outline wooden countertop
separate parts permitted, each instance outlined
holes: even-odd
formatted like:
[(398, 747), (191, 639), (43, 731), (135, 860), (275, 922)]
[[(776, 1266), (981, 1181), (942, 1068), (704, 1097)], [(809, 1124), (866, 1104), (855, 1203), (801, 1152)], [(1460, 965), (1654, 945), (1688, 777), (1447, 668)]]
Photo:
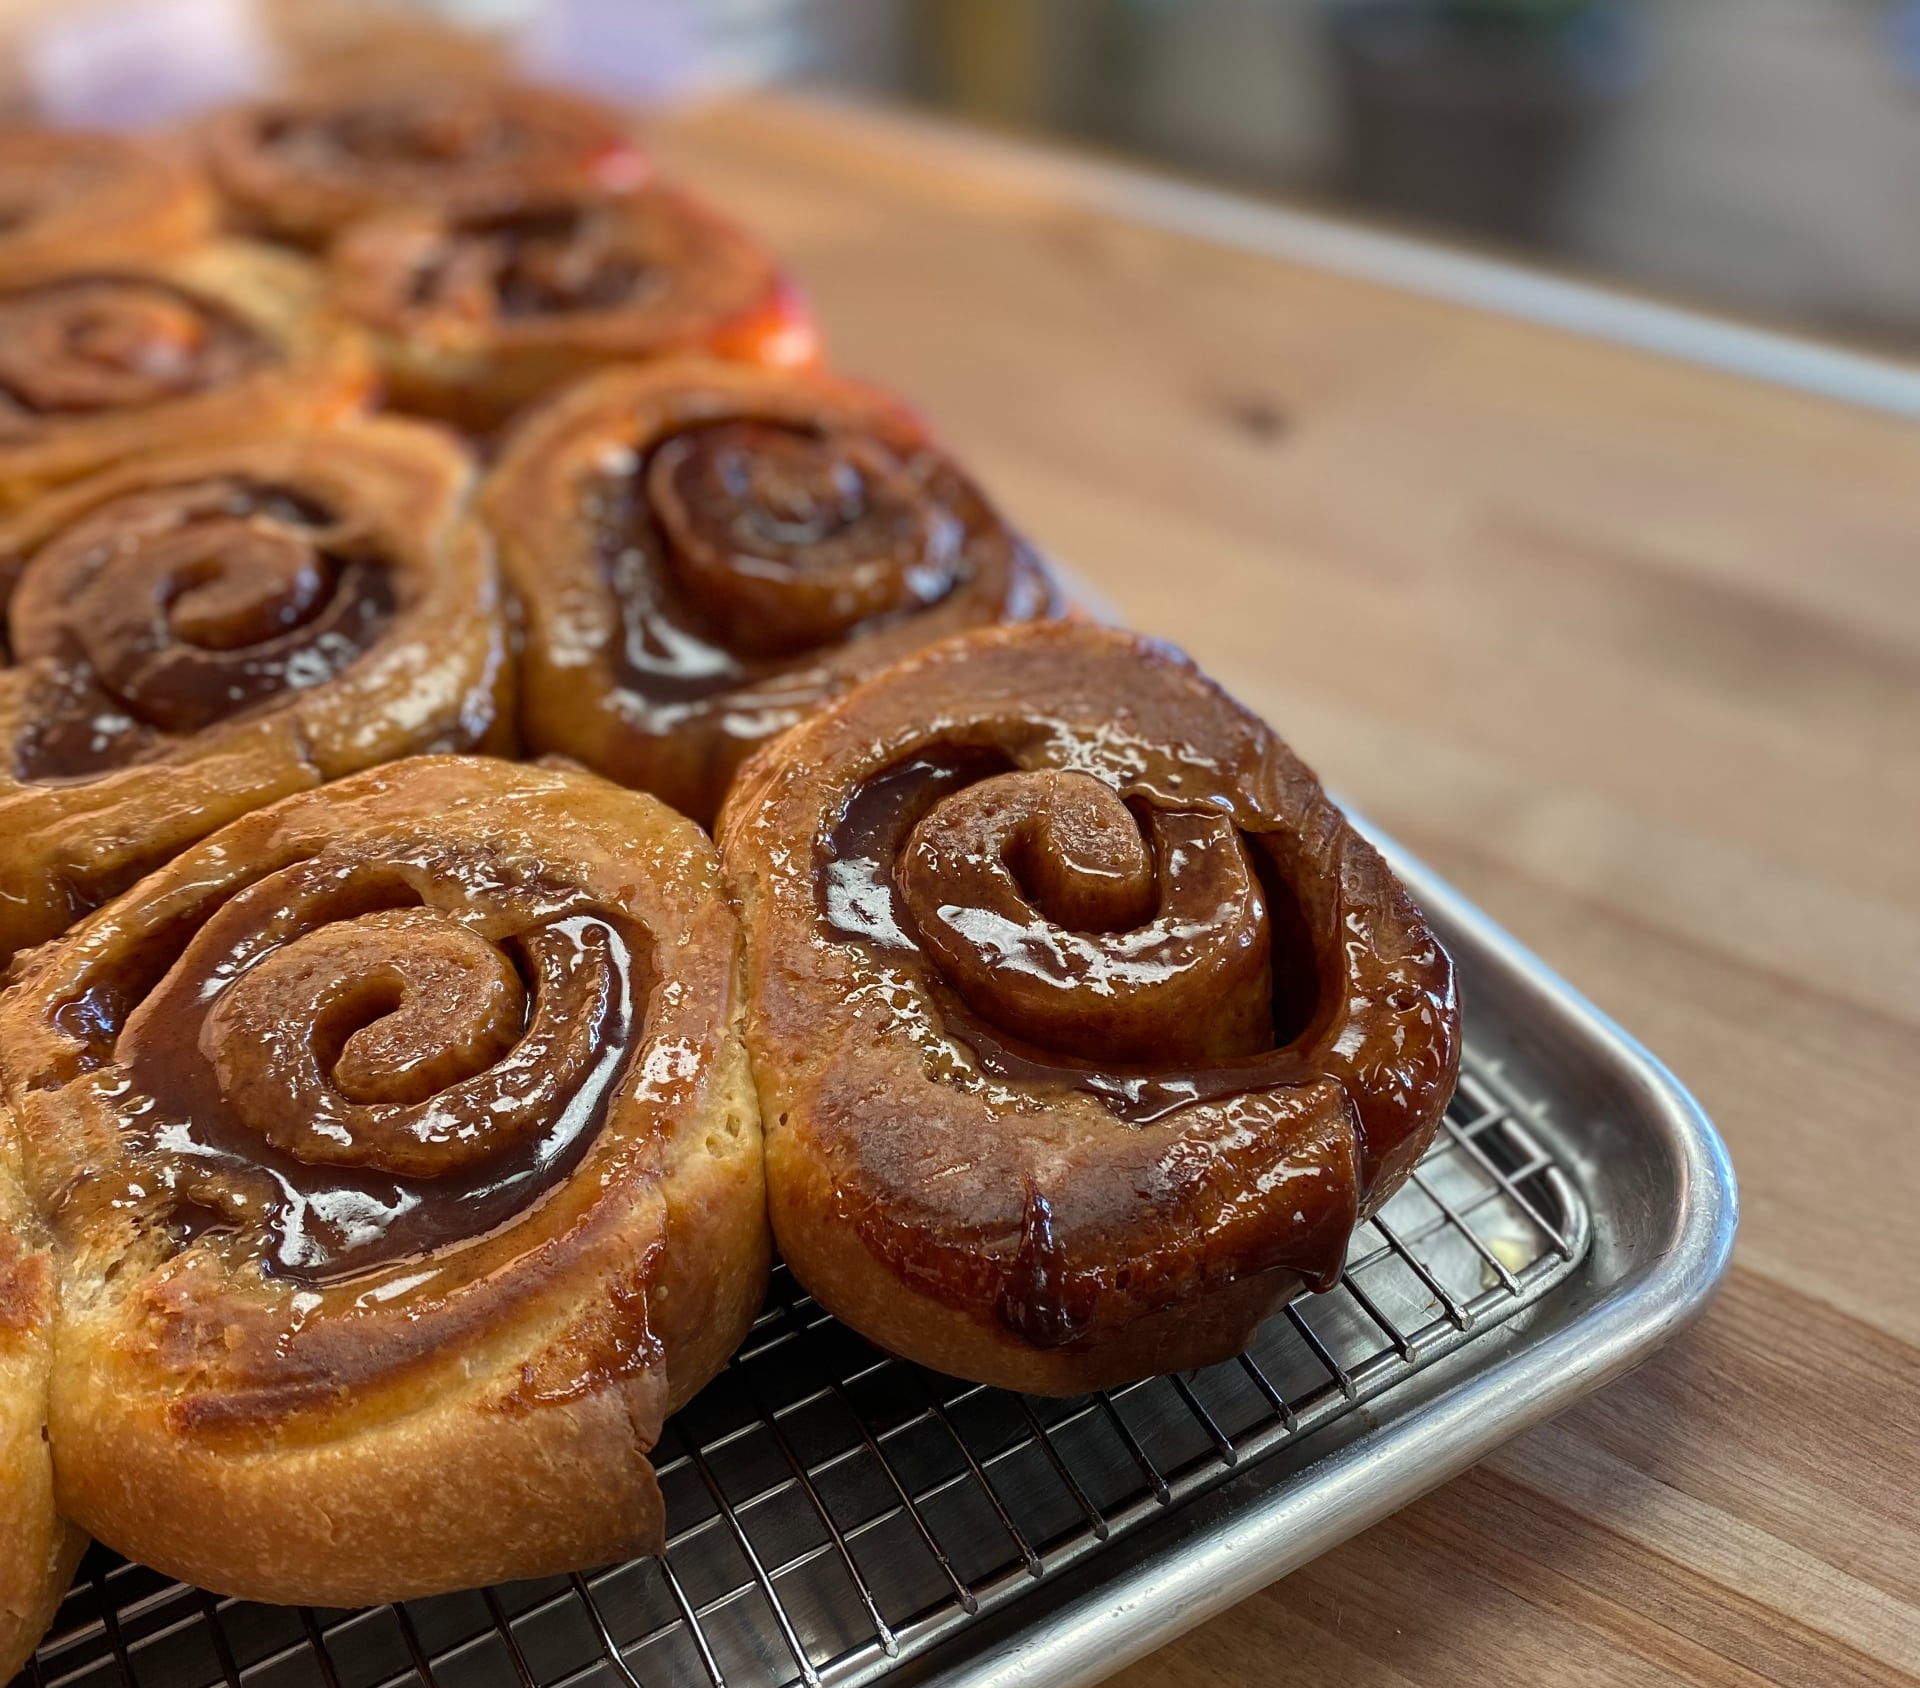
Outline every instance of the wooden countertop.
[[(1705, 1320), (1648, 1366), (1390, 1520), (1123, 1673), (1124, 1685), (1911, 1683), (1920, 1679), (1920, 530), (1920, 428), (1893, 416), (1287, 261), (1274, 253), (1316, 248), (1287, 217), (897, 119), (756, 99), (657, 124), (658, 155), (748, 221), (788, 257), (817, 302), (836, 361), (914, 398), (1020, 523), (1141, 627), (1175, 639), (1274, 723), (1339, 787), (1667, 1059), (1721, 1125), (1742, 1182), (1744, 1222), (1730, 1283)], [(1628, 310), (1628, 335), (1912, 408), (1908, 375)], [(1410, 280), (1618, 329), (1609, 305), (1472, 275), (1410, 253)]]

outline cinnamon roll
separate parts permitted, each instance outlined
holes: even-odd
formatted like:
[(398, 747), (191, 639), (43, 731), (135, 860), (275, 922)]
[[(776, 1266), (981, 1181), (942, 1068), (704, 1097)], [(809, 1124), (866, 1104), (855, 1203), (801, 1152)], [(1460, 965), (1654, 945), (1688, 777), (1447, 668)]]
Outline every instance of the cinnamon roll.
[(12, 129), (0, 131), (0, 288), (10, 288), (54, 275), (179, 252), (205, 238), (213, 229), (214, 199), (206, 183), (180, 156), (159, 143), (103, 134)]
[(184, 1581), (245, 1599), (349, 1606), (578, 1569), (661, 1547), (661, 1498), (647, 1457), (665, 1418), (726, 1361), (765, 1293), (768, 1249), (756, 1104), (738, 1025), (739, 935), (711, 844), (683, 816), (593, 776), (447, 756), (371, 770), (236, 820), (34, 955), (0, 1003), (0, 1074), (27, 1147), (28, 1190), (54, 1235), (63, 1310), (52, 1349), (49, 1425), (59, 1508), (109, 1546)]
[(392, 404), (443, 418), (475, 432), (491, 428), (532, 399), (607, 362), (646, 360), (677, 352), (697, 352), (775, 367), (803, 366), (817, 357), (816, 335), (795, 290), (758, 242), (681, 192), (656, 185), (628, 195), (559, 201), (478, 215), (421, 206), (354, 224), (332, 246), (329, 263), (334, 299), (372, 335)]
[(1404, 1180), (1433, 1134), (1458, 1073), (1458, 1011), (1449, 957), (1393, 875), (1281, 741), (1165, 646), (1081, 624), (987, 630), (933, 647), (858, 688), (762, 751), (741, 773), (718, 830), (749, 938), (748, 1033), (766, 1127), (769, 1197), (777, 1244), (802, 1284), (834, 1314), (894, 1353), (969, 1379), (1039, 1393), (1070, 1393), (1226, 1359), (1288, 1297), (1338, 1278), (1352, 1231)]
[(50, 1341), (55, 1309), (55, 1269), (45, 1236), (26, 1199), (19, 1143), (7, 1115), (0, 1109), (0, 1684), (10, 1680), (26, 1661), (51, 1620), (85, 1545), (85, 1537), (59, 1520), (54, 1507), (52, 1462), (46, 1435)]
[(219, 242), (170, 259), (76, 270), (0, 288), (0, 509), (13, 508), (50, 487), (147, 450), (286, 427), (331, 423), (357, 410), (368, 397), (374, 373), (364, 339), (323, 307), (320, 284), (309, 266), (278, 251)]
[(378, 762), (427, 750), (503, 746), (511, 737), (511, 671), (489, 540), (464, 511), (472, 472), (466, 454), (444, 435), (413, 423), (383, 420), (144, 457), (54, 493), (0, 525), (0, 836), (0, 958), (46, 938), (193, 840), (272, 799)]
[(745, 754), (863, 676), (931, 640), (973, 626), (1041, 618), (1057, 607), (1044, 569), (973, 484), (901, 405), (871, 389), (815, 372), (777, 372), (694, 360), (603, 371), (532, 413), (514, 434), (483, 492), (483, 509), (501, 544), (502, 565), (525, 613), (522, 732), (530, 747), (567, 754), (624, 783), (651, 791), (700, 820), (711, 818)]
[(355, 219), (397, 208), (422, 205), (455, 217), (509, 216), (532, 205), (629, 191), (647, 178), (646, 162), (618, 113), (576, 95), (473, 78), (402, 95), (383, 82), (365, 94), (340, 89), (231, 107), (208, 118), (202, 133), (204, 155), (213, 180), (241, 226), (283, 241), (318, 249)]

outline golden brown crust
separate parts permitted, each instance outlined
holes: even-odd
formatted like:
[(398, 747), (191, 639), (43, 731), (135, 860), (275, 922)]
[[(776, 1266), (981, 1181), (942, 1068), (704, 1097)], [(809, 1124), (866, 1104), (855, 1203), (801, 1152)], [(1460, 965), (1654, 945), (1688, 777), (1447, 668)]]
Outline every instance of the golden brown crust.
[(817, 372), (777, 372), (693, 358), (599, 372), (535, 409), (514, 432), (483, 492), (483, 513), (500, 540), (503, 569), (524, 613), (522, 732), (530, 748), (566, 754), (706, 820), (715, 812), (741, 759), (754, 747), (853, 683), (926, 642), (969, 627), (1046, 616), (1057, 607), (1049, 580), (1028, 549), (901, 404), (869, 387)]
[(39, 1579), (37, 1596), (19, 1613), (0, 1608), (0, 1681), (8, 1681), (24, 1667), (55, 1619), (89, 1542), (85, 1533), (63, 1525)]
[(319, 248), (352, 221), (395, 209), (428, 206), (455, 216), (509, 215), (533, 204), (632, 190), (646, 178), (647, 164), (618, 113), (580, 96), (470, 77), (401, 92), (382, 78), (374, 88), (336, 86), (295, 96), (232, 107), (214, 114), (201, 128), (202, 149), (209, 173), (240, 225), (297, 245)]
[(789, 1266), (822, 1304), (885, 1348), (936, 1368), (1003, 1387), (1065, 1394), (1227, 1358), (1275, 1306), (1339, 1272), (1353, 1227), (1403, 1181), (1434, 1132), (1458, 1072), (1458, 1012), (1448, 957), (1392, 875), (1288, 749), (1175, 653), (1125, 634), (1057, 622), (976, 632), (909, 657), (765, 748), (744, 769), (717, 828), (749, 942), (749, 1041), (761, 1094), (773, 1230)]
[(50, 1345), (56, 1298), (55, 1269), (46, 1236), (25, 1195), (20, 1144), (9, 1113), (0, 1105), (0, 1681), (9, 1680), (37, 1642), (67, 1584), (76, 1554), (54, 1509), (52, 1464), (46, 1434)]
[(286, 254), (238, 242), (217, 242), (168, 258), (127, 261), (35, 279), (0, 291), (0, 511), (12, 509), (53, 487), (154, 448), (253, 436), (269, 430), (332, 424), (362, 408), (370, 394), (375, 371), (364, 338), (324, 306), (322, 285), (310, 266)]
[(629, 194), (538, 205), (514, 214), (459, 218), (424, 206), (351, 224), (334, 243), (328, 259), (332, 298), (373, 339), (390, 403), (479, 433), (492, 429), (539, 396), (608, 363), (645, 361), (679, 353), (699, 353), (778, 368), (801, 367), (817, 359), (817, 336), (796, 291), (756, 241), (685, 194), (657, 185)]
[(166, 143), (105, 134), (11, 129), (0, 131), (0, 288), (10, 288), (55, 275), (133, 260), (161, 259), (204, 240), (213, 229), (215, 206), (209, 185)]
[(0, 866), (0, 958), (48, 937), (182, 847), (247, 810), (374, 763), (433, 749), (496, 748), (511, 731), (511, 671), (489, 540), (465, 513), (473, 469), (463, 450), (443, 434), (411, 423), (381, 420), (142, 457), (50, 495), (0, 525), (0, 603), (8, 631), (0, 668), (0, 823), (10, 842)]
[(28, 1191), (54, 1229), (64, 1311), (52, 1361), (51, 1432), (60, 1508), (118, 1550), (186, 1580), (240, 1597), (348, 1606), (580, 1568), (661, 1545), (661, 1502), (646, 1458), (666, 1414), (705, 1382), (743, 1335), (764, 1289), (768, 1253), (757, 1108), (739, 1029), (739, 937), (711, 846), (690, 822), (596, 777), (443, 756), (375, 769), (249, 815), (205, 841), (32, 957), (0, 1006), (0, 1072), (27, 1145)]

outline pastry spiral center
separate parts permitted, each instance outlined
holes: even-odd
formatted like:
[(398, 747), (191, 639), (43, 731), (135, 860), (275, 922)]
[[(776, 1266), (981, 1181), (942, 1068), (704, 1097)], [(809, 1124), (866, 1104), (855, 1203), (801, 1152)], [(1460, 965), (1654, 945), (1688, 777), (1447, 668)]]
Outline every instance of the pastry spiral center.
[(125, 760), (140, 729), (189, 734), (279, 696), (330, 680), (375, 641), (395, 606), (394, 589), (368, 538), (313, 502), (269, 488), (213, 481), (128, 496), (78, 522), (31, 559), (8, 612), (12, 648), (21, 662), (44, 659), (69, 676), (72, 707), (49, 701), (34, 737), (22, 747), (26, 777), (86, 774)]
[(559, 1099), (583, 1080), (611, 1007), (612, 973), (600, 934), (537, 931), (515, 936), (533, 974), (532, 1001), (511, 956), (480, 932), (435, 908), (378, 911), (311, 930), (269, 954), (221, 993), (203, 1024), (200, 1040), (228, 1106), (267, 1141), (306, 1164), (364, 1167), (409, 1177), (439, 1177), (526, 1145), (549, 1124)]
[(781, 654), (837, 641), (863, 622), (935, 602), (954, 587), (960, 570), (962, 532), (959, 523), (928, 495), (903, 462), (876, 439), (745, 420), (713, 425), (674, 436), (653, 451), (645, 471), (650, 504), (666, 536), (676, 577), (733, 649), (752, 655)]
[(230, 651), (261, 644), (310, 619), (331, 590), (335, 569), (300, 537), (282, 527), (225, 519), (197, 524), (148, 546), (128, 575), (138, 572), (164, 609), (168, 628), (177, 640), (211, 651)]
[(1238, 831), (1228, 815), (1132, 809), (1112, 786), (1085, 772), (1044, 769), (996, 774), (944, 796), (913, 828), (893, 870), (896, 892), (924, 947), (949, 985), (987, 1022), (1024, 1042), (1092, 1061), (1166, 1064), (1227, 1060), (1273, 1046), (1271, 938), (1265, 894)]
[(536, 884), (514, 863), (453, 849), (385, 862), (375, 849), (300, 860), (237, 892), (197, 928), (163, 979), (128, 1017), (115, 1053), (141, 1102), (138, 1129), (167, 1164), (172, 1195), (230, 1230), (265, 1229), (265, 1254), (276, 1269), (322, 1281), (482, 1234), (513, 1217), (589, 1149), (642, 1026), (647, 956), (640, 933), (562, 888)]
[(623, 240), (612, 216), (570, 208), (471, 221), (442, 228), (409, 231), (418, 248), (410, 253), (409, 303), (475, 323), (612, 309), (634, 304), (643, 292), (666, 285), (663, 276), (629, 238)]
[(0, 301), (0, 383), (21, 425), (21, 415), (84, 414), (150, 405), (229, 382), (257, 364), (262, 351), (249, 329), (182, 293), (155, 281), (109, 277), (52, 283)]

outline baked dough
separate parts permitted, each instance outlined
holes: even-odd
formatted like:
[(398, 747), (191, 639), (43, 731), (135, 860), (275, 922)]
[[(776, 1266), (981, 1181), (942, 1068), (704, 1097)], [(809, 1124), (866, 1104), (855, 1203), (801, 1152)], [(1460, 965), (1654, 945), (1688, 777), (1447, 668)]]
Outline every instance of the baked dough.
[(427, 89), (402, 92), (376, 77), (372, 87), (333, 87), (225, 108), (206, 119), (199, 134), (208, 171), (240, 225), (275, 239), (317, 249), (353, 220), (397, 208), (425, 205), (455, 216), (511, 214), (535, 203), (631, 190), (647, 178), (648, 166), (622, 117), (604, 106), (573, 94), (482, 79), (444, 80)]
[(328, 265), (333, 300), (373, 338), (390, 403), (482, 434), (564, 382), (610, 363), (644, 361), (676, 353), (700, 353), (778, 368), (803, 367), (817, 358), (818, 337), (795, 288), (757, 241), (683, 192), (657, 185), (626, 194), (542, 203), (508, 213), (458, 215), (432, 206), (401, 210), (351, 225), (333, 242)]
[(214, 229), (215, 201), (208, 185), (176, 150), (159, 140), (69, 131), (40, 131), (15, 128), (0, 131), (0, 287), (11, 287), (45, 277), (138, 260), (162, 259), (206, 239)]
[(50, 1623), (85, 1545), (85, 1537), (64, 1524), (55, 1513), (52, 1463), (46, 1432), (51, 1335), (55, 1308), (55, 1267), (45, 1232), (31, 1210), (21, 1183), (23, 1167), (17, 1135), (4, 1111), (0, 1109), (0, 1684), (8, 1681), (22, 1667)]
[(747, 930), (749, 1037), (766, 1124), (768, 1188), (776, 1240), (795, 1276), (827, 1309), (886, 1349), (936, 1369), (1005, 1388), (1063, 1395), (1228, 1359), (1282, 1302), (1338, 1278), (1353, 1229), (1402, 1183), (1432, 1137), (1458, 1074), (1459, 1018), (1449, 957), (1402, 887), (1285, 744), (1167, 647), (1120, 632), (1059, 623), (986, 630), (934, 646), (857, 688), (759, 753), (742, 771), (717, 830)]
[(417, 424), (382, 420), (139, 458), (47, 497), (0, 525), (0, 602), (12, 665), (0, 669), (0, 958), (48, 937), (223, 821), (289, 793), (381, 761), (417, 752), (511, 744), (511, 669), (489, 540), (465, 514), (472, 464), (451, 439)]
[(448, 756), (413, 759), (296, 796), (227, 826), (34, 955), (0, 1003), (0, 1075), (26, 1150), (27, 1192), (52, 1229), (62, 1310), (52, 1354), (49, 1421), (58, 1509), (116, 1550), (186, 1582), (245, 1599), (348, 1607), (561, 1572), (662, 1548), (662, 1502), (647, 1458), (665, 1418), (725, 1363), (761, 1304), (769, 1258), (757, 1109), (739, 1029), (739, 936), (711, 844), (683, 816), (589, 775)]
[(365, 339), (324, 305), (322, 281), (308, 263), (269, 248), (228, 240), (157, 258), (128, 253), (72, 270), (0, 280), (0, 511), (21, 506), (44, 491), (142, 452), (287, 428), (333, 424), (365, 406), (375, 372)]
[(709, 822), (745, 754), (842, 690), (923, 644), (966, 628), (1054, 614), (1058, 602), (1048, 576), (1028, 547), (904, 405), (868, 386), (816, 372), (775, 372), (701, 359), (602, 371), (534, 410), (515, 432), (483, 491), (483, 514), (499, 538), (503, 571), (524, 612), (522, 733), (529, 748), (565, 754)]

